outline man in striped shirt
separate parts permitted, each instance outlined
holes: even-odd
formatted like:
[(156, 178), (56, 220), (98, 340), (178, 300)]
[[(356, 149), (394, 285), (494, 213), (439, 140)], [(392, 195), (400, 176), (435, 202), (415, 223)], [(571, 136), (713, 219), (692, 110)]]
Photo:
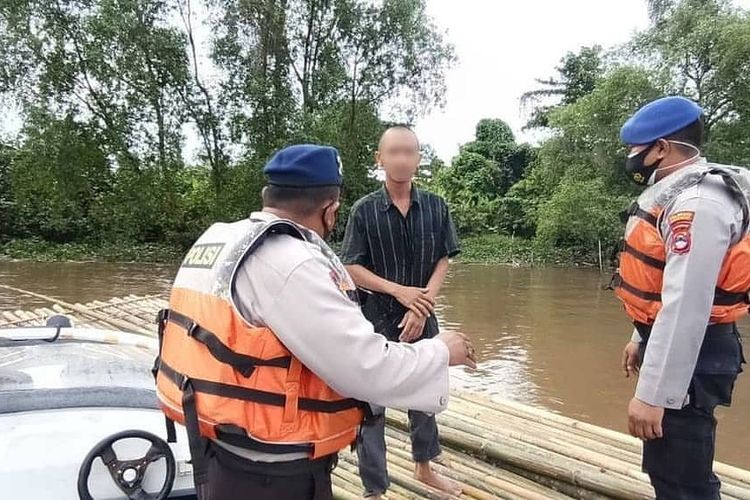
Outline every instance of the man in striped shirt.
[[(342, 260), (358, 287), (370, 292), (362, 307), (365, 317), (373, 323), (376, 331), (395, 341), (412, 342), (438, 335), (438, 324), (434, 312), (435, 301), (447, 272), (450, 258), (459, 252), (457, 235), (446, 204), (442, 198), (418, 188), (412, 183), (421, 159), (419, 142), (413, 131), (406, 127), (398, 126), (387, 130), (381, 138), (376, 158), (379, 166), (385, 171), (385, 186), (355, 202), (348, 221), (342, 251)], [(360, 473), (365, 489), (365, 497), (379, 498), (389, 487), (386, 459), (385, 432), (385, 417), (382, 413), (362, 428), (357, 446)], [(434, 415), (410, 410), (409, 415), (413, 458), (416, 463), (415, 477), (425, 483), (452, 494), (460, 494), (460, 488), (457, 484), (436, 474), (429, 463), (441, 453), (438, 438), (438, 431)]]

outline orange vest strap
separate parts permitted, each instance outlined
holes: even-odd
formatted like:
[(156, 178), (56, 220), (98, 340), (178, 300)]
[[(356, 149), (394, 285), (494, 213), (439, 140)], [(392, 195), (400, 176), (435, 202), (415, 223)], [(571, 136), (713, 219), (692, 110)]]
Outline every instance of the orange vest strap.
[(191, 462), (193, 470), (193, 476), (196, 490), (201, 498), (200, 492), (208, 481), (208, 467), (206, 459), (208, 440), (202, 437), (200, 432), (199, 421), (195, 403), (195, 393), (193, 385), (189, 379), (185, 379), (181, 386), (183, 393), (181, 402), (185, 418), (185, 424), (189, 447), (191, 455)]
[(645, 221), (653, 226), (657, 226), (658, 219), (655, 215), (648, 212), (644, 210), (638, 205), (637, 201), (633, 201), (629, 207), (625, 212), (626, 216), (624, 222), (627, 220), (627, 217), (634, 216), (639, 218)]
[(303, 367), (300, 361), (296, 358), (292, 358), (291, 365), (287, 374), (287, 378), (285, 384), (285, 390), (286, 402), (283, 414), (283, 424), (292, 424), (297, 418), (299, 405), (300, 380)]
[[(285, 394), (276, 393), (215, 382), (201, 379), (189, 378), (173, 369), (161, 359), (159, 371), (183, 391), (188, 382), (196, 393), (204, 393), (222, 397), (281, 407), (285, 407), (287, 400)], [(303, 398), (299, 398), (298, 410), (323, 413), (336, 413), (362, 407), (365, 403), (350, 398), (331, 401)]]
[(665, 262), (650, 256), (645, 253), (638, 250), (634, 247), (630, 245), (624, 240), (622, 246), (622, 251), (627, 253), (633, 256), (633, 257), (650, 266), (660, 270), (663, 270), (665, 266)]
[(714, 305), (721, 306), (730, 306), (743, 303), (750, 304), (750, 292), (729, 292), (717, 287), (715, 291)]
[[(732, 292), (726, 291), (717, 287), (715, 290), (713, 305), (718, 306), (730, 306), (743, 303), (750, 304), (750, 292)], [(648, 292), (637, 288), (625, 282), (619, 274), (614, 274), (611, 286), (618, 287), (642, 299), (649, 301), (661, 301), (661, 293)]]
[(257, 440), (247, 435), (246, 431), (240, 427), (226, 424), (216, 424), (215, 429), (217, 439), (225, 443), (245, 449), (266, 453), (282, 454), (295, 453), (301, 453), (310, 454), (314, 452), (314, 445), (309, 443), (307, 444), (287, 444), (269, 443)]
[(257, 366), (264, 366), (284, 368), (289, 368), (291, 357), (287, 356), (274, 358), (266, 360), (238, 353), (229, 348), (212, 332), (202, 327), (186, 316), (173, 310), (165, 310), (164, 319), (177, 325), (185, 329), (188, 336), (204, 344), (214, 358), (221, 362), (231, 366), (245, 377), (249, 377)]
[(727, 171), (720, 169), (714, 168), (705, 173), (704, 176), (710, 174), (719, 175), (722, 179), (733, 198), (740, 204), (743, 215), (743, 221), (742, 234), (746, 233), (750, 224), (750, 207), (746, 196), (736, 179)]
[(638, 297), (644, 300), (650, 301), (654, 301), (661, 302), (661, 294), (652, 292), (645, 291), (637, 288), (624, 281), (620, 274), (616, 274), (613, 276), (612, 285), (616, 288), (621, 288), (629, 293)]

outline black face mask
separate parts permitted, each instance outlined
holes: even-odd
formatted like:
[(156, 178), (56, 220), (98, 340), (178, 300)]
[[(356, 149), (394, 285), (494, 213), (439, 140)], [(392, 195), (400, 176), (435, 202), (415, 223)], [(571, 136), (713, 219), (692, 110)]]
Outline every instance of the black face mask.
[(644, 161), (646, 157), (656, 144), (654, 143), (644, 149), (640, 152), (633, 156), (628, 157), (625, 164), (625, 170), (636, 184), (643, 185), (647, 185), (652, 176), (662, 162), (663, 158), (658, 160), (650, 165), (645, 165)]

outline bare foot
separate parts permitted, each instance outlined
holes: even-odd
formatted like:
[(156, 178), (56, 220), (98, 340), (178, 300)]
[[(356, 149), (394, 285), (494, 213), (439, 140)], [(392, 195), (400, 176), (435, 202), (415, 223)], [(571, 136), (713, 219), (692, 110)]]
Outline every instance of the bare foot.
[(459, 484), (447, 478), (445, 478), (437, 474), (432, 468), (429, 462), (424, 463), (417, 463), (415, 467), (415, 473), (414, 475), (416, 479), (432, 487), (449, 494), (449, 495), (458, 496), (463, 492)]
[(366, 500), (381, 500), (383, 499), (382, 495), (372, 495), (370, 496), (363, 496), (362, 498)]

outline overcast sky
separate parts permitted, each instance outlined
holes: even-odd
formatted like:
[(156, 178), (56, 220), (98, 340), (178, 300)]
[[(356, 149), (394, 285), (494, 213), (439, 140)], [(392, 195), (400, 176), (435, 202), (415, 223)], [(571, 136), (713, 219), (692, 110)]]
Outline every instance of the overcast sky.
[[(455, 47), (458, 62), (447, 74), (446, 106), (416, 121), (416, 129), (421, 141), (432, 145), (440, 157), (449, 162), (457, 152), (460, 144), (472, 140), (476, 123), (483, 118), (501, 118), (511, 125), (519, 141), (534, 141), (537, 137), (520, 129), (529, 117), (520, 107), (520, 97), (524, 92), (539, 87), (534, 78), (553, 76), (560, 59), (569, 51), (577, 51), (581, 46), (599, 44), (606, 49), (627, 42), (634, 32), (648, 27), (646, 0), (427, 0), (429, 14)], [(20, 124), (17, 113), (10, 111), (0, 125), (0, 134), (17, 131)], [(186, 157), (191, 161), (199, 147), (194, 135), (188, 131), (186, 139)], [(207, 29), (198, 22), (196, 36), (201, 44), (201, 52), (207, 53)], [(198, 11), (194, 13), (196, 19), (206, 18), (204, 2), (196, 2)], [(737, 5), (750, 9), (750, 0), (734, 0)], [(202, 56), (202, 65), (211, 66), (207, 56)]]
[[(457, 153), (459, 144), (472, 140), (476, 123), (483, 118), (501, 118), (510, 124), (520, 141), (533, 141), (534, 137), (520, 130), (528, 117), (520, 110), (520, 97), (525, 91), (539, 87), (533, 79), (554, 75), (554, 68), (565, 53), (578, 50), (580, 46), (598, 44), (607, 48), (626, 42), (634, 32), (648, 27), (646, 0), (428, 0), (428, 10), (439, 27), (447, 31), (448, 39), (454, 44), (459, 61), (447, 76), (446, 106), (417, 121), (416, 128), (422, 142), (430, 143), (444, 160), (449, 161)], [(750, 0), (736, 0), (737, 5), (750, 8)]]

